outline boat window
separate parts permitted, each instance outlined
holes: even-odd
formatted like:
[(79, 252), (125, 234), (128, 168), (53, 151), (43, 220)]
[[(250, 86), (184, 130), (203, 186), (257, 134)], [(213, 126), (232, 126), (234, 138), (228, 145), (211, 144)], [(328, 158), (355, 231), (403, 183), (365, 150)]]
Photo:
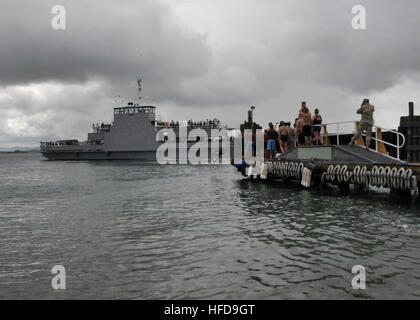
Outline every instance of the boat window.
[(134, 110), (134, 111), (136, 115), (139, 111), (139, 108), (136, 107)]
[(130, 114), (133, 114), (134, 112), (134, 108), (130, 108), (129, 111)]

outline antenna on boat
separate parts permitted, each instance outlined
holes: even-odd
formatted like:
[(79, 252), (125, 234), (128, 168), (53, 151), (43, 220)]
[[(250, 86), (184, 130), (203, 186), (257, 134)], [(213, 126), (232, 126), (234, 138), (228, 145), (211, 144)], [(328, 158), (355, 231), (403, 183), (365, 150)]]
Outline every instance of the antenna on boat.
[(151, 100), (150, 98), (146, 96), (145, 98), (145, 102), (148, 103), (152, 104), (153, 100), (152, 102), (152, 98)]
[(117, 98), (117, 99), (114, 100), (116, 104), (118, 107), (123, 105), (123, 100), (119, 94)]
[(141, 100), (141, 83), (142, 79), (141, 77), (137, 77), (138, 91), (138, 100)]

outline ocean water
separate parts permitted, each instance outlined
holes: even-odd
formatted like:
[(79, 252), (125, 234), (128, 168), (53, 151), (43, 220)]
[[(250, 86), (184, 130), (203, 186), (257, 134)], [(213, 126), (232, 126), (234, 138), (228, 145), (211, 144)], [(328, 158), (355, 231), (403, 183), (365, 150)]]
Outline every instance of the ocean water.
[[(339, 190), (315, 191), (306, 190), (296, 185), (268, 184), (246, 181), (232, 166), (161, 166), (150, 162), (130, 161), (100, 162), (49, 162), (36, 153), (4, 154), (0, 155), (0, 298), (19, 299), (248, 299), (326, 299), (420, 298), (420, 205), (410, 205), (384, 192), (340, 194)], [(366, 290), (360, 291), (352, 289), (352, 268), (355, 264), (366, 267)], [(54, 290), (51, 285), (53, 265), (64, 265), (66, 273), (66, 290)]]

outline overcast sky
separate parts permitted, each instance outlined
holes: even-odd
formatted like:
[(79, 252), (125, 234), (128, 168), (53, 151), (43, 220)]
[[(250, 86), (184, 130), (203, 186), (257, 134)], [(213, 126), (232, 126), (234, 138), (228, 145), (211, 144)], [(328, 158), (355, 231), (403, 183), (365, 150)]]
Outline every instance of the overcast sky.
[[(143, 96), (149, 97), (158, 108), (158, 112), (164, 120), (204, 119), (216, 117), (234, 127), (244, 120), (249, 106), (256, 105), (256, 121), (265, 126), (269, 121), (294, 120), (302, 100), (307, 101), (310, 109), (319, 107), (325, 122), (332, 122), (358, 119), (355, 111), (364, 97), (369, 97), (376, 108), (375, 119), (377, 124), (387, 128), (397, 128), (400, 116), (408, 113), (408, 101), (420, 102), (420, 1), (362, 0), (157, 0), (118, 1), (80, 0), (2, 0), (0, 6), (0, 147), (37, 146), (42, 141), (63, 138), (85, 139), (92, 124), (112, 121), (112, 109), (118, 96), (131, 98), (137, 95), (136, 78), (140, 74), (143, 79)], [(352, 6), (363, 4), (367, 12), (367, 30), (352, 30)], [(51, 8), (58, 3), (66, 8), (66, 30), (53, 30)]]

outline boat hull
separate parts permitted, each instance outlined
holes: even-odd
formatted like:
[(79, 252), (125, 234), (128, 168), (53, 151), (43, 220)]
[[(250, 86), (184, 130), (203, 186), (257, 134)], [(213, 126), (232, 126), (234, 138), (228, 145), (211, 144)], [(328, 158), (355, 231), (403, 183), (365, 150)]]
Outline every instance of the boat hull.
[[(49, 160), (56, 161), (63, 161), (68, 160), (72, 161), (95, 160), (145, 160), (156, 161), (156, 150), (142, 151), (114, 151), (92, 150), (45, 150), (41, 150), (42, 155)], [(233, 155), (233, 144), (229, 144), (227, 148), (230, 148), (230, 153), (224, 156), (228, 159), (222, 159), (222, 149), (218, 148), (215, 150), (210, 149), (210, 144), (208, 151), (208, 163), (218, 163), (225, 162), (230, 163), (231, 155)], [(177, 150), (176, 159), (172, 159), (178, 163), (188, 163), (188, 153), (193, 143), (189, 143), (186, 150)]]
[(117, 151), (113, 152), (97, 151), (78, 152), (56, 151), (43, 151), (41, 154), (49, 160), (70, 160), (74, 161), (83, 160), (135, 160), (139, 159), (144, 160), (156, 160), (156, 151)]

